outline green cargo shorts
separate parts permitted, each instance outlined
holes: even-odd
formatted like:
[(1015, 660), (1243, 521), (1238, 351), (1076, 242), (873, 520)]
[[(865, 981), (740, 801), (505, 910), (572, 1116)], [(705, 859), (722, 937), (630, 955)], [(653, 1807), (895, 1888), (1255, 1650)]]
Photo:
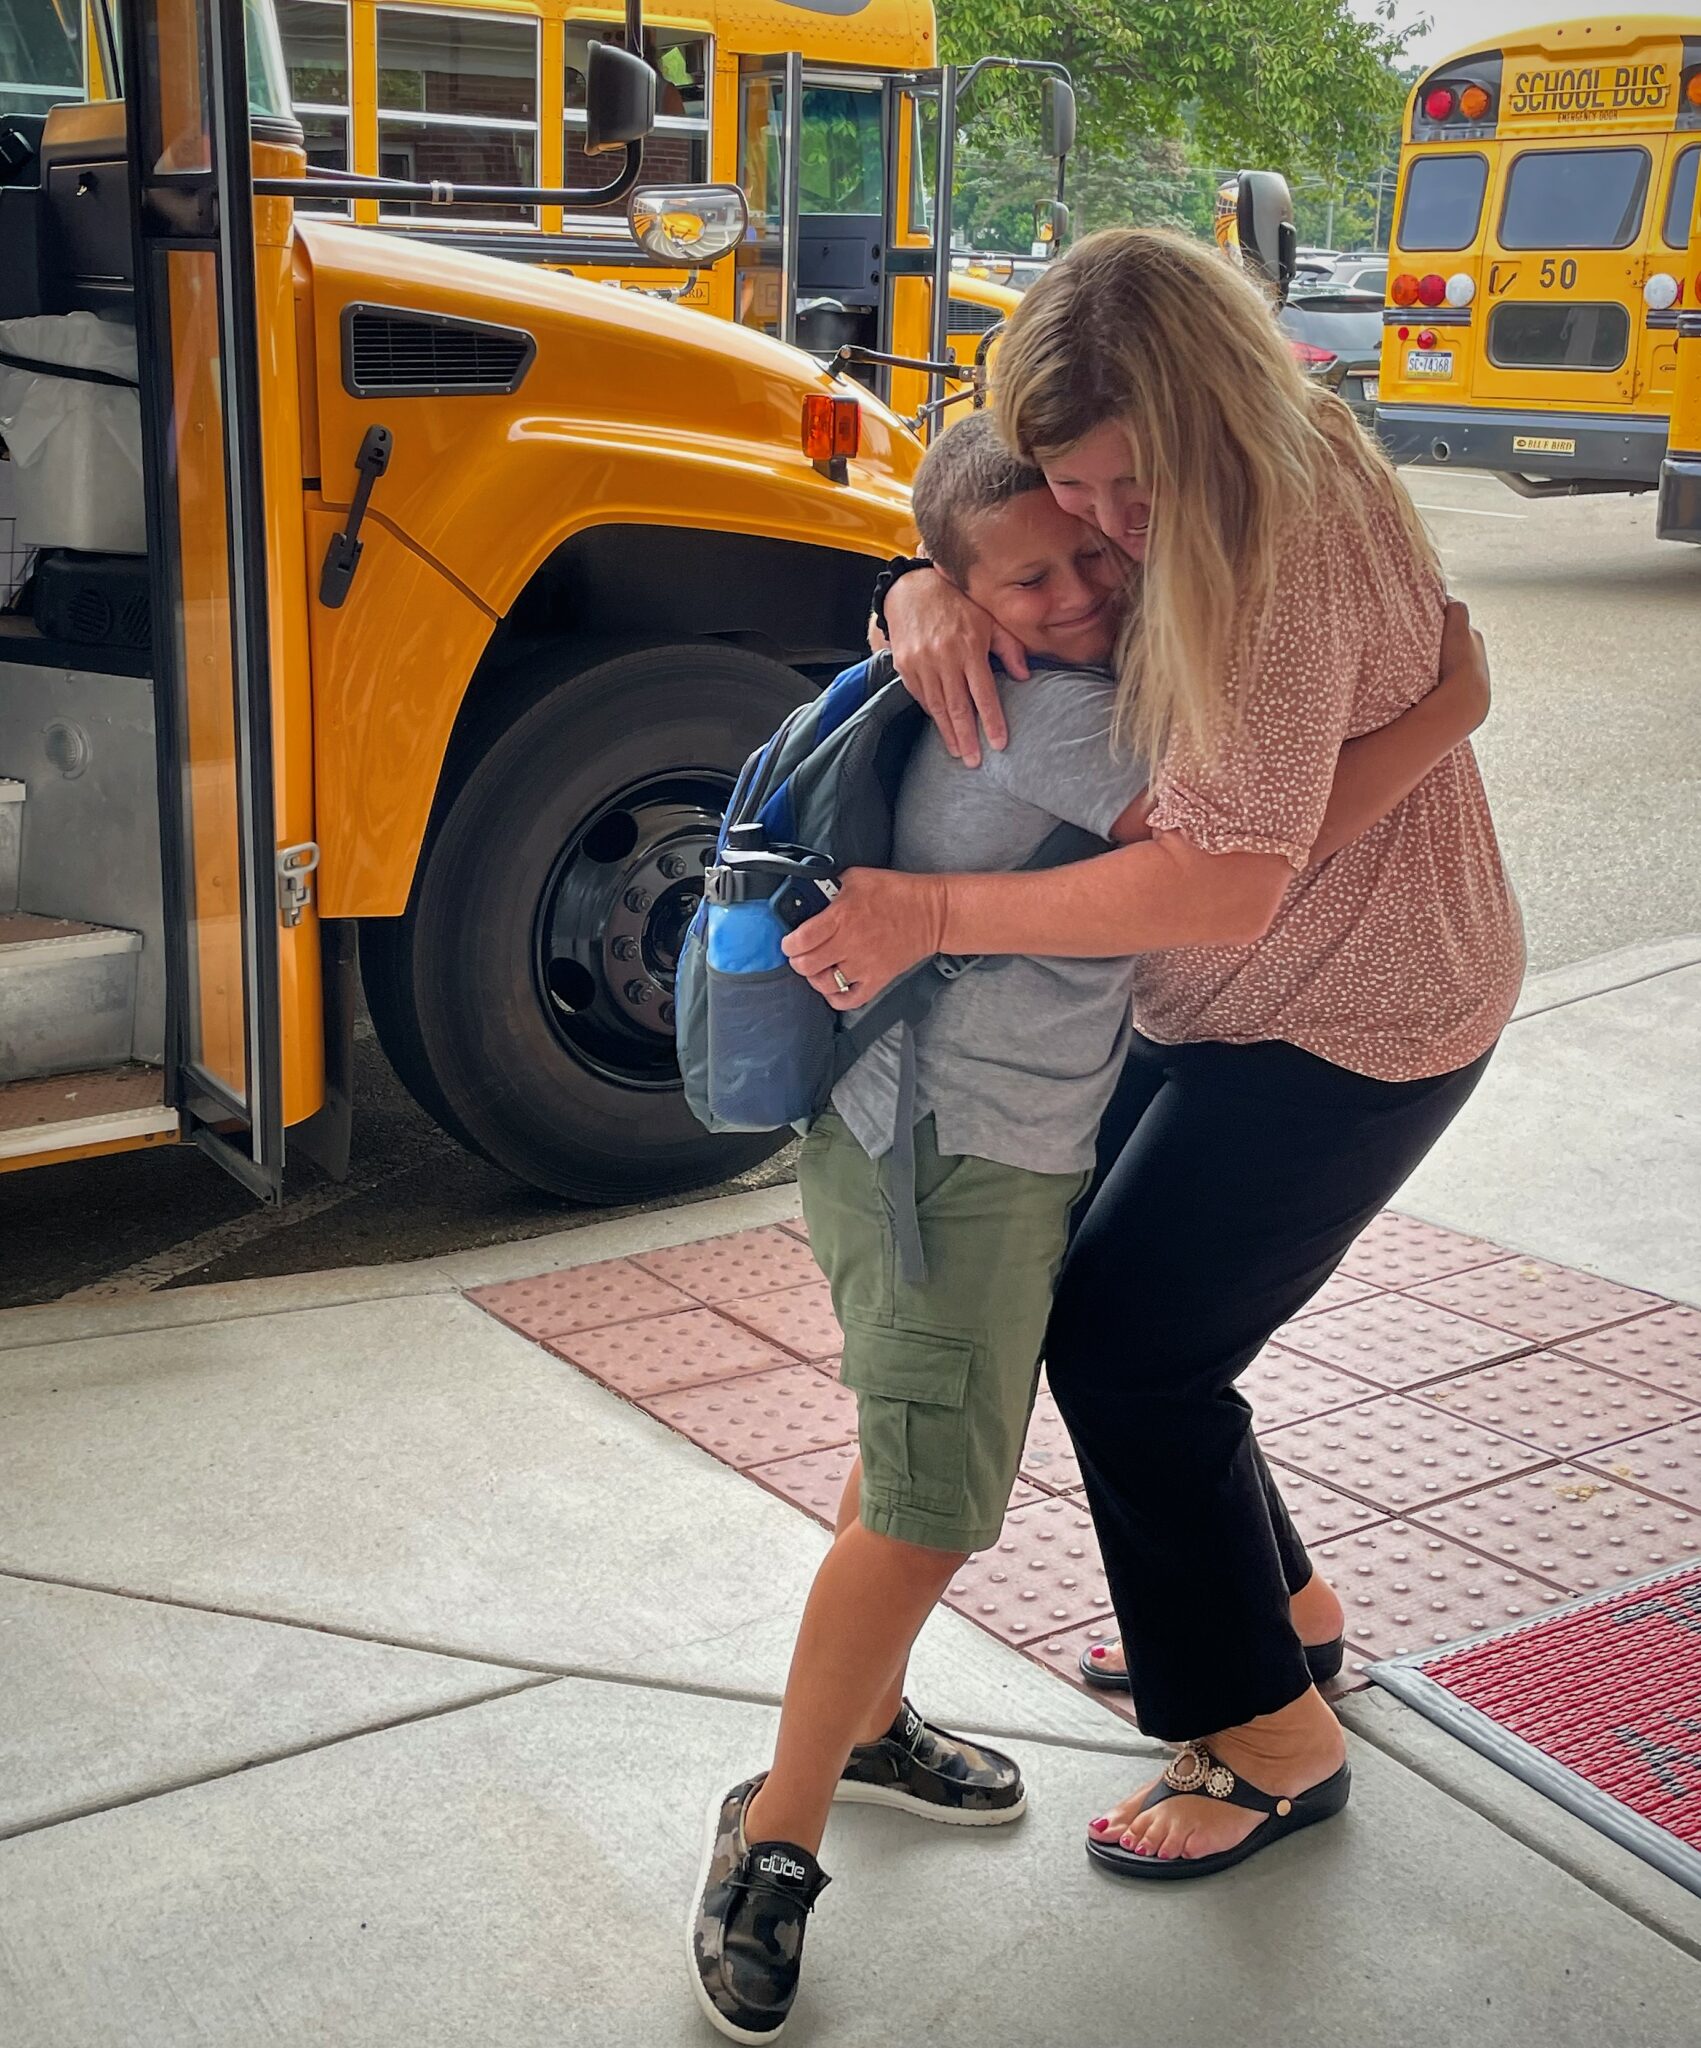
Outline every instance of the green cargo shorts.
[(916, 1130), (916, 1202), (928, 1278), (921, 1286), (908, 1286), (899, 1273), (889, 1193), (889, 1160), (872, 1161), (837, 1114), (828, 1111), (813, 1123), (801, 1152), (799, 1180), (812, 1249), (829, 1282), (845, 1341), (841, 1377), (857, 1396), (862, 1467), (860, 1518), (869, 1530), (922, 1546), (964, 1552), (985, 1548), (997, 1539), (1016, 1476), (1036, 1389), (1045, 1325), (1066, 1241), (1069, 1214), (1089, 1176), (1038, 1173), (970, 1156), (940, 1156), (932, 1117)]

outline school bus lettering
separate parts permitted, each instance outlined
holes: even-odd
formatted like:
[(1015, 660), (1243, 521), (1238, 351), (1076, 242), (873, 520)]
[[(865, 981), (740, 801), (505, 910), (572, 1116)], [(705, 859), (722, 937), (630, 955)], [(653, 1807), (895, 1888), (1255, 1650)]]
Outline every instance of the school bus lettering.
[(1516, 71), (1508, 104), (1510, 113), (1532, 118), (1561, 116), (1580, 120), (1623, 112), (1665, 110), (1670, 94), (1672, 75), (1667, 63), (1656, 61), (1639, 64), (1598, 65)]
[(1567, 292), (1575, 287), (1578, 275), (1578, 266), (1576, 260), (1567, 258), (1557, 264), (1551, 258), (1542, 260), (1538, 278), (1543, 289), (1559, 289)]

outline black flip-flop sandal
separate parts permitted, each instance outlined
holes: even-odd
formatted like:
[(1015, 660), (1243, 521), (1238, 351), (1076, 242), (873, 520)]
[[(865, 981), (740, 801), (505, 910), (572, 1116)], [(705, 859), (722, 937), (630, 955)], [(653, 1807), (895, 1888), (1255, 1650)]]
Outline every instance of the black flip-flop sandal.
[[(1345, 1654), (1345, 1635), (1320, 1645), (1304, 1646), (1304, 1654), (1312, 1682), (1317, 1685), (1325, 1684), (1339, 1675), (1343, 1667)], [(1077, 1666), (1084, 1681), (1097, 1689), (1125, 1693), (1130, 1690), (1130, 1682), (1125, 1672), (1107, 1672), (1094, 1662), (1093, 1647), (1081, 1652)]]
[(1182, 1747), (1141, 1806), (1142, 1813), (1173, 1797), (1189, 1794), (1205, 1795), (1266, 1816), (1265, 1821), (1235, 1848), (1198, 1858), (1141, 1856), (1115, 1842), (1086, 1837), (1088, 1858), (1118, 1876), (1142, 1879), (1179, 1879), (1203, 1877), (1233, 1867), (1291, 1833), (1338, 1814), (1347, 1804), (1351, 1783), (1350, 1765), (1345, 1763), (1333, 1775), (1294, 1797), (1275, 1798), (1240, 1778), (1203, 1744), (1196, 1742)]

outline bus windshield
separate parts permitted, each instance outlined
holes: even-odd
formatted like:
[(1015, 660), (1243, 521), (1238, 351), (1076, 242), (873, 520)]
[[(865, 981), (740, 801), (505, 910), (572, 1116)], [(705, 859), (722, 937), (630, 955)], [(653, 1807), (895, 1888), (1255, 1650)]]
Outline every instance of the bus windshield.
[(52, 105), (81, 101), (86, 95), (85, 64), (85, 24), (83, 0), (10, 0), (0, 11), (0, 113), (45, 113)]
[[(92, 58), (102, 52), (101, 74), (106, 81), (104, 92), (122, 93), (114, 72), (121, 59), (120, 20), (121, 0), (5, 0), (0, 6), (0, 113), (45, 113), (51, 106), (105, 96), (100, 82), (91, 80)], [(290, 118), (291, 103), (278, 28), (270, 0), (244, 0), (250, 115), (261, 118)]]

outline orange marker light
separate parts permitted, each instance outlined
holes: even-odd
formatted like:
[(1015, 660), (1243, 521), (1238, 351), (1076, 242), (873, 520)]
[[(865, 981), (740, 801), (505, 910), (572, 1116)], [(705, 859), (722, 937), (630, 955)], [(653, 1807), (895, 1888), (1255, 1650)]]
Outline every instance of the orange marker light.
[(1684, 97), (1690, 106), (1701, 108), (1701, 67), (1689, 73), (1684, 84)]
[(1400, 273), (1393, 278), (1390, 288), (1390, 300), (1397, 306), (1408, 307), (1417, 304), (1419, 293), (1419, 282), (1416, 276), (1408, 273)]
[(1492, 97), (1488, 90), (1481, 85), (1473, 83), (1464, 87), (1459, 96), (1459, 110), (1462, 117), (1469, 122), (1478, 122), (1486, 117), (1492, 104)]
[(820, 462), (854, 457), (858, 453), (860, 441), (861, 407), (855, 399), (824, 394), (812, 394), (805, 397), (802, 409), (801, 442), (804, 453), (813, 461)]

